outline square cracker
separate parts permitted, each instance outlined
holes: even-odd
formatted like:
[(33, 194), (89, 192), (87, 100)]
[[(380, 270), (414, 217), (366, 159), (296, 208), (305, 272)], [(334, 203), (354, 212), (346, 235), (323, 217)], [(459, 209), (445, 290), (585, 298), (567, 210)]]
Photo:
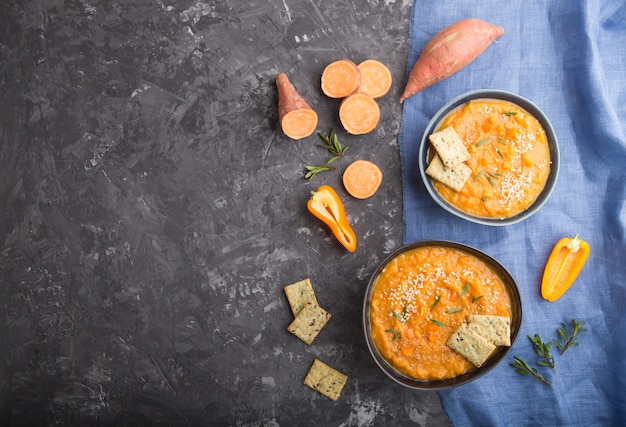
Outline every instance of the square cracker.
[(508, 316), (486, 315), (470, 315), (468, 318), (468, 326), (469, 328), (497, 346), (511, 346), (510, 336), (511, 334), (510, 327), (510, 319)]
[(447, 167), (454, 167), (470, 159), (470, 154), (465, 145), (456, 132), (453, 127), (449, 126), (439, 131), (429, 135), (429, 140), (442, 160), (443, 164)]
[(467, 324), (462, 324), (450, 337), (446, 343), (448, 347), (464, 357), (477, 367), (482, 366), (496, 348), (496, 346), (483, 337), (468, 328)]
[(439, 156), (435, 155), (429, 164), (425, 172), (428, 175), (445, 185), (456, 191), (460, 191), (471, 174), (471, 168), (463, 163), (451, 168), (445, 166)]
[(283, 287), (293, 314), (295, 318), (307, 302), (311, 301), (316, 304), (318, 303), (311, 283), (310, 278), (305, 279)]
[(337, 400), (343, 388), (347, 381), (348, 377), (344, 374), (325, 364), (316, 358), (303, 382), (306, 385), (334, 401)]
[(328, 312), (323, 309), (316, 303), (308, 301), (298, 314), (293, 321), (288, 327), (288, 331), (295, 335), (307, 344), (310, 345), (330, 318), (331, 316)]

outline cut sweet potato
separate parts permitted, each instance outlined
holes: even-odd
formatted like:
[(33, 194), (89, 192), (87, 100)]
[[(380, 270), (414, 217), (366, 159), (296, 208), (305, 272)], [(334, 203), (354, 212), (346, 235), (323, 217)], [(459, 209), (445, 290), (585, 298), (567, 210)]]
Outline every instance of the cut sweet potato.
[(339, 118), (344, 128), (347, 132), (355, 135), (359, 135), (368, 133), (375, 129), (380, 119), (380, 111), (377, 102), (370, 96), (364, 93), (359, 92), (351, 95), (342, 100), (339, 110)]
[(400, 103), (407, 98), (461, 70), (486, 50), (492, 42), (504, 33), (503, 28), (475, 18), (469, 18), (458, 21), (440, 31), (424, 48), (409, 75), (405, 89), (400, 99)]
[(392, 84), (392, 76), (388, 68), (381, 62), (373, 59), (369, 59), (360, 63), (358, 66), (361, 76), (361, 83), (359, 91), (367, 94), (376, 99), (381, 97), (388, 93)]
[(328, 97), (335, 98), (343, 98), (355, 92), (359, 89), (361, 82), (360, 72), (356, 64), (351, 61), (346, 59), (342, 59), (331, 63), (324, 69), (321, 79), (321, 86), (322, 90)]
[(278, 110), (281, 127), (286, 136), (295, 139), (300, 139), (311, 135), (316, 129), (318, 122), (318, 118), (317, 114), (303, 99), (296, 91), (285, 73), (279, 73), (276, 77), (276, 81), (278, 92)]
[(375, 194), (382, 182), (383, 173), (376, 164), (366, 160), (356, 160), (347, 167), (343, 175), (343, 183), (346, 190), (350, 195), (358, 199), (365, 199), (370, 197)]

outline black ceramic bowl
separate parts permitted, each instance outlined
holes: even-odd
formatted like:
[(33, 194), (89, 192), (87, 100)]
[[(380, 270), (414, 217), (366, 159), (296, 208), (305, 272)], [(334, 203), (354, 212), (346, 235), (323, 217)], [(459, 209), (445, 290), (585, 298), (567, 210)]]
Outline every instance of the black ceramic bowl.
[[(421, 177), (427, 190), (435, 202), (445, 210), (463, 219), (476, 223), (493, 226), (506, 226), (522, 221), (535, 213), (543, 206), (550, 196), (556, 184), (560, 166), (560, 154), (556, 134), (548, 118), (539, 107), (524, 97), (507, 91), (491, 89), (484, 89), (465, 93), (446, 103), (430, 120), (421, 139), (418, 163)], [(431, 178), (425, 173), (429, 159), (429, 144), (428, 136), (433, 133), (440, 123), (451, 111), (473, 99), (495, 99), (509, 101), (519, 106), (537, 119), (546, 133), (551, 159), (551, 169), (544, 188), (533, 204), (525, 210), (514, 216), (502, 219), (481, 217), (469, 214), (454, 206), (442, 197), (433, 185)]]
[(508, 271), (495, 259), (479, 250), (463, 244), (444, 240), (425, 240), (406, 245), (398, 249), (388, 256), (378, 267), (370, 279), (365, 296), (363, 310), (363, 324), (366, 341), (370, 352), (375, 361), (382, 370), (386, 374), (393, 380), (407, 387), (422, 390), (439, 390), (458, 386), (474, 380), (485, 374), (502, 362), (511, 347), (502, 347), (498, 347), (490, 357), (481, 367), (464, 374), (449, 379), (435, 380), (418, 380), (410, 377), (398, 371), (381, 355), (372, 338), (370, 318), (371, 298), (379, 276), (385, 267), (397, 256), (417, 248), (433, 246), (451, 248), (463, 251), (479, 259), (491, 267), (500, 277), (509, 295), (511, 303), (511, 346), (515, 342), (521, 326), (522, 318), (522, 305), (520, 295), (515, 281)]

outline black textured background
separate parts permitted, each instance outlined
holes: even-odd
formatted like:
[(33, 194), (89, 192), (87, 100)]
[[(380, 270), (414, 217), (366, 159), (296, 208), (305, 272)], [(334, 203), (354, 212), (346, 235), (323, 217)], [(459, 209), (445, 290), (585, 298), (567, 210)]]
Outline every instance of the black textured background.
[[(244, 426), (341, 425), (446, 425), (437, 394), (404, 389), (382, 375), (370, 356), (362, 335), (361, 308), (367, 280), (379, 262), (402, 242), (402, 200), (397, 139), (402, 111), (398, 99), (405, 74), (410, 0), (287, 1), (147, 0), (2, 0), (0, 10), (0, 425), (240, 425)], [(321, 71), (330, 61), (340, 59), (379, 59), (389, 66), (395, 80), (391, 93), (380, 100), (381, 123), (371, 135), (352, 137), (341, 131), (337, 119), (338, 100), (327, 99), (318, 88)], [(322, 163), (328, 158), (315, 136), (296, 142), (283, 136), (278, 126), (275, 75), (282, 70), (320, 116), (319, 131), (337, 130), (342, 142), (351, 148), (333, 171), (303, 180), (304, 165)], [(334, 316), (310, 347), (285, 330), (292, 318), (282, 286), (311, 277), (320, 304)], [(310, 191), (325, 182), (338, 189), (360, 243), (354, 255), (346, 252), (305, 208)], [(340, 184), (341, 170), (358, 157), (375, 161), (385, 173), (380, 192), (368, 200), (350, 199)], [(339, 400), (334, 403), (301, 383), (315, 357), (350, 376)]]

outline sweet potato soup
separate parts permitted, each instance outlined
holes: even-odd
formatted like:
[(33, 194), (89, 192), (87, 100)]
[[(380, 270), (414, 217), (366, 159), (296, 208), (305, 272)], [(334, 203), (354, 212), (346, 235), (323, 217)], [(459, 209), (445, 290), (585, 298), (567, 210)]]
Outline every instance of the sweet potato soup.
[(509, 218), (527, 209), (537, 198), (545, 186), (550, 170), (550, 153), (545, 131), (537, 119), (526, 111), (515, 104), (504, 100), (488, 99), (473, 100), (454, 110), (443, 120), (438, 129), (452, 126), (466, 146), (472, 157), (465, 163), (472, 169), (472, 174), (460, 191), (456, 191), (433, 179), (433, 184), (437, 191), (450, 203), (463, 211), (476, 216), (492, 218)]
[(416, 248), (399, 255), (390, 261), (377, 278), (373, 289), (369, 316), (373, 341), (382, 356), (396, 369), (409, 377), (420, 380), (431, 380), (452, 378), (474, 369), (474, 365), (446, 346), (446, 341), (469, 314), (485, 314), (511, 316), (511, 301), (500, 276), (488, 265), (474, 256), (461, 250), (445, 247), (433, 246)]

